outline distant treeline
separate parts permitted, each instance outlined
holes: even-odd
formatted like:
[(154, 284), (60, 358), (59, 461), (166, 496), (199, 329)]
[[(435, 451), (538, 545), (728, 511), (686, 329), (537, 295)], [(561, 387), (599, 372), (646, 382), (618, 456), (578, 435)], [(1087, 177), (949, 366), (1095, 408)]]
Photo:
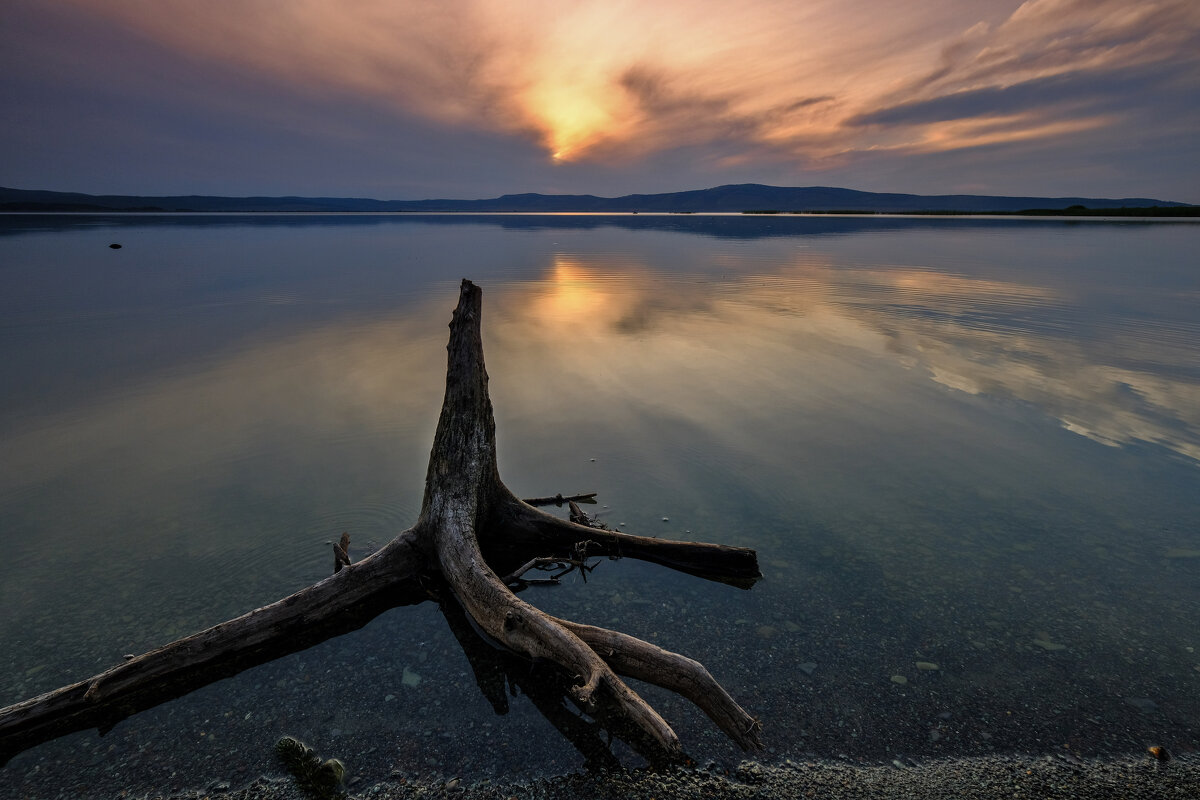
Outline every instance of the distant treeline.
[(1030, 216), (1125, 216), (1148, 217), (1200, 217), (1200, 206), (1181, 206), (1167, 207), (1161, 206), (1139, 207), (1126, 207), (1106, 209), (1094, 209), (1081, 206), (1074, 206), (1064, 209), (1029, 209), (1014, 213)]
[(1096, 209), (1083, 206), (1071, 206), (1058, 209), (1029, 209), (1014, 211), (919, 210), (899, 212), (854, 209), (805, 210), (785, 211), (774, 209), (752, 209), (740, 213), (751, 215), (807, 214), (820, 215), (891, 215), (896, 214), (934, 216), (1053, 216), (1152, 217), (1200, 217), (1200, 206), (1167, 206), (1125, 207)]
[(169, 211), (161, 207), (152, 206), (122, 207), (118, 209), (109, 206), (90, 204), (46, 202), (2, 202), (0, 206), (0, 213), (6, 212), (35, 213), (101, 213), (108, 214), (118, 211), (122, 213), (129, 212), (138, 212), (161, 213)]
[(972, 195), (923, 195), (866, 192), (835, 187), (780, 187), (755, 184), (735, 184), (690, 191), (628, 195), (612, 198), (587, 195), (510, 194), (484, 199), (378, 200), (373, 198), (272, 196), (232, 197), (197, 195), (156, 196), (142, 195), (98, 195), (0, 187), (0, 212), (65, 212), (88, 213), (134, 212), (301, 213), (385, 213), (408, 212), (435, 213), (519, 213), (540, 214), (566, 212), (611, 213), (737, 213), (750, 208), (746, 213), (903, 214), (947, 215), (976, 214), (1196, 216), (1195, 210), (1182, 203), (1143, 197), (1106, 198)]

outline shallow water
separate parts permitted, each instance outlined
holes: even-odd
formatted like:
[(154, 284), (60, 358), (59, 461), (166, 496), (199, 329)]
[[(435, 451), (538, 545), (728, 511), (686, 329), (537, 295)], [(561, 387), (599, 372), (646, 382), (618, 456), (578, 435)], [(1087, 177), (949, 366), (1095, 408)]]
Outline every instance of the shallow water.
[[(501, 476), (521, 496), (597, 490), (602, 521), (627, 531), (756, 547), (766, 577), (747, 592), (626, 560), (603, 563), (588, 579), (526, 595), (549, 612), (626, 631), (698, 659), (763, 723), (769, 761), (809, 754), (873, 761), (996, 752), (1100, 754), (1195, 746), (1200, 730), (1200, 282), (1197, 224), (1043, 220), (554, 216), (7, 216), (0, 230), (0, 705), (89, 676), (133, 654), (274, 600), (328, 574), (331, 539), (347, 529), (357, 558), (415, 521), (444, 378), (445, 326), (464, 275), (484, 286), (484, 340), (497, 418)], [(278, 770), (270, 749), (281, 734), (297, 735), (359, 777), (533, 775), (579, 770), (586, 759), (522, 693), (497, 716), (440, 611), (429, 604), (390, 610), (361, 630), (239, 675), (124, 721), (105, 736), (78, 733), (16, 757), (0, 774), (0, 796), (114, 795), (122, 789), (200, 788)], [(688, 703), (650, 687), (645, 692), (699, 762), (740, 756)], [(640, 759), (618, 742), (615, 753), (627, 764)]]

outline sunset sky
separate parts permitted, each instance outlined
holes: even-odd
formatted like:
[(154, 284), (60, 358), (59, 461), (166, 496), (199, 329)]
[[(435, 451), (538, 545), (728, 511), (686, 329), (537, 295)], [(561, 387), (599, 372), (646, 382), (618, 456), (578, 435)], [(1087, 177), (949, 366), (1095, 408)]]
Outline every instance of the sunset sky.
[(839, 186), (872, 191), (1144, 197), (1200, 203), (1200, 3), (1195, 0), (638, 0), (4, 0), (0, 5), (0, 186), (96, 193), (355, 196), (397, 199), (489, 197), (509, 192), (618, 194), (683, 190), (739, 182)]

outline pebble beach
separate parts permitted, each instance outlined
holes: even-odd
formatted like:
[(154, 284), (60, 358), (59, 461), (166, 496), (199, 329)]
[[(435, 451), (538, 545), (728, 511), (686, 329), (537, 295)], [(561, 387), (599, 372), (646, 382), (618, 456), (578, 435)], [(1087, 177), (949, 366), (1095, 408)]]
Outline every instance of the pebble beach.
[[(1192, 800), (1200, 795), (1200, 762), (1193, 753), (1162, 762), (1149, 755), (1091, 761), (1061, 756), (994, 756), (936, 761), (912, 766), (862, 766), (829, 761), (788, 761), (774, 767), (747, 761), (728, 771), (710, 766), (662, 771), (632, 770), (566, 775), (509, 783), (501, 781), (463, 782), (456, 779), (435, 783), (408, 782), (402, 778), (380, 783), (352, 785), (344, 796), (348, 800), (407, 800), (448, 797), (470, 800), (648, 800), (670, 798), (819, 798), (823, 800), (951, 800), (993, 800), (1017, 798), (1052, 800)], [(138, 800), (309, 800), (314, 796), (299, 790), (289, 776), (262, 776), (243, 787), (218, 786), (205, 790), (173, 795), (143, 795)]]

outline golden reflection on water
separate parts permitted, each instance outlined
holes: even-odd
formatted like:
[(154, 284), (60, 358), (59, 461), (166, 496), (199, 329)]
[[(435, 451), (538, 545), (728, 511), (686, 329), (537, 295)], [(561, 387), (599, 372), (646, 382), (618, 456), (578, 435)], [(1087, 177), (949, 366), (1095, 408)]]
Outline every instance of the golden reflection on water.
[[(504, 287), (501, 314), (505, 324), (496, 332), (507, 368), (523, 376), (511, 382), (521, 404), (543, 406), (535, 375), (553, 361), (553, 371), (570, 373), (575, 386), (620, 385), (620, 393), (718, 427), (732, 406), (745, 412), (802, 411), (805, 399), (819, 405), (830, 398), (811, 389), (860, 395), (885, 388), (851, 364), (863, 358), (882, 358), (952, 390), (1033, 404), (1069, 430), (1109, 446), (1145, 441), (1200, 461), (1200, 386), (1178, 375), (1197, 366), (1196, 351), (1160, 343), (1173, 338), (1170, 330), (1106, 328), (1095, 342), (1072, 336), (1057, 319), (1070, 311), (1071, 299), (1050, 288), (911, 268), (848, 269), (806, 260), (772, 275), (754, 275), (718, 282), (663, 282), (649, 266), (615, 265), (559, 254), (544, 285)], [(640, 397), (640, 387), (652, 387), (653, 397)], [(728, 403), (712, 403), (723, 394)]]
[[(626, 255), (618, 259), (559, 253), (540, 280), (485, 287), (485, 340), (504, 458), (517, 464), (546, 431), (571, 436), (582, 425), (599, 425), (627, 438), (650, 468), (667, 474), (674, 468), (654, 443), (664, 421), (691, 426), (722, 448), (813, 481), (835, 480), (797, 464), (794, 453), (805, 452), (805, 463), (836, 463), (845, 447), (875, 448), (890, 435), (950, 411), (965, 397), (1021, 402), (1037, 408), (1067, 430), (1112, 447), (1144, 441), (1200, 462), (1200, 387), (1183, 376), (1196, 358), (1164, 347), (1155, 360), (1107, 359), (1152, 348), (1154, 329), (1108, 330), (1100, 341), (1087, 341), (1053, 324), (1071, 308), (1071, 298), (1045, 287), (906, 267), (858, 269), (834, 266), (809, 253), (773, 273), (744, 273), (720, 280), (680, 280)], [(404, 480), (415, 497), (442, 390), (445, 327), (453, 297), (435, 297), (400, 318), (353, 319), (250, 346), (177, 369), (46, 420), (8, 439), (0, 477), (7, 497), (57, 485), (69, 486), (70, 503), (58, 503), (44, 525), (65, 543), (108, 516), (134, 525), (131, 508), (177, 509), (181, 516), (231, 485), (280, 499), (313, 483), (308, 499), (321, 497), (322, 471), (356, 475), (380, 494)], [(317, 463), (329, 447), (353, 448), (352, 463)], [(135, 536), (149, 550), (169, 547), (152, 527)], [(960, 430), (982, 448), (994, 431)], [(346, 502), (340, 495), (319, 508)], [(23, 560), (37, 561), (34, 547)]]
[[(757, 274), (710, 281), (666, 279), (649, 264), (559, 253), (542, 281), (485, 287), (485, 340), (493, 383), (504, 394), (497, 413), (517, 425), (592, 416), (633, 416), (646, 408), (703, 426), (715, 436), (741, 436), (744, 420), (821, 413), (843, 401), (884, 414), (890, 404), (906, 402), (900, 382), (929, 380), (956, 392), (1013, 399), (1034, 405), (1069, 430), (1110, 446), (1146, 441), (1200, 461), (1200, 386), (1173, 374), (1195, 363), (1149, 363), (1147, 368), (1105, 362), (1114, 349), (1061, 334), (1053, 325), (1026, 326), (1030, 313), (1051, 321), (1071, 300), (1048, 288), (912, 268), (840, 269), (809, 256), (771, 275)], [(198, 369), (165, 376), (49, 420), (8, 440), (2, 475), (9, 491), (108, 463), (110, 478), (96, 488), (99, 503), (153, 482), (156, 475), (194, 471), (198, 462), (233, 462), (292, 435), (335, 439), (399, 430), (420, 440), (437, 410), (444, 367), (441, 339), (452, 298), (434, 298), (404, 319), (354, 320), (232, 352)], [(1154, 341), (1154, 331), (1141, 330), (1144, 348)]]

